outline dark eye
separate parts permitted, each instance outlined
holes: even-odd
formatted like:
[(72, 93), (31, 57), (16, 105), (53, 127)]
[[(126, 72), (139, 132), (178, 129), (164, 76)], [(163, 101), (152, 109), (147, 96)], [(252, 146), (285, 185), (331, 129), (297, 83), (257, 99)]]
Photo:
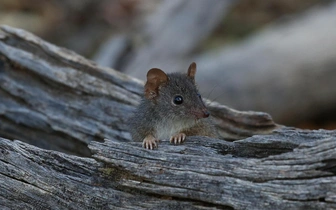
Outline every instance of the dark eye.
[(174, 101), (173, 99), (174, 104), (179, 105), (183, 103), (183, 97), (178, 95), (179, 96), (175, 96)]

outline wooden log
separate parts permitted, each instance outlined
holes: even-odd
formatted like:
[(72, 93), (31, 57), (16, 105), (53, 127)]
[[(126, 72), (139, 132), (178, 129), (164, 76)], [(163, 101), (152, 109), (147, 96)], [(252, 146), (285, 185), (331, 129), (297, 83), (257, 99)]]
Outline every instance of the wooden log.
[[(10, 139), (19, 139), (43, 148), (86, 156), (91, 155), (86, 145), (92, 140), (101, 141), (105, 138), (130, 140), (126, 121), (138, 103), (143, 92), (143, 82), (110, 69), (98, 67), (93, 63), (74, 53), (45, 42), (37, 37), (25, 31), (3, 26), (0, 33), (0, 136)], [(270, 133), (276, 126), (268, 114), (256, 112), (240, 112), (213, 102), (209, 107), (222, 138), (237, 139), (255, 134)]]
[(159, 149), (154, 151), (143, 149), (140, 142), (128, 142), (116, 140), (106, 140), (102, 143), (92, 141), (89, 147), (93, 153), (93, 158), (83, 158), (62, 153), (38, 148), (19, 141), (10, 141), (0, 137), (0, 182), (2, 187), (0, 191), (0, 206), (5, 209), (127, 209), (281, 209), (336, 209), (336, 131), (306, 131), (284, 128), (269, 135), (259, 135), (231, 143), (220, 140), (201, 137), (189, 137), (183, 145), (175, 146), (163, 141)]

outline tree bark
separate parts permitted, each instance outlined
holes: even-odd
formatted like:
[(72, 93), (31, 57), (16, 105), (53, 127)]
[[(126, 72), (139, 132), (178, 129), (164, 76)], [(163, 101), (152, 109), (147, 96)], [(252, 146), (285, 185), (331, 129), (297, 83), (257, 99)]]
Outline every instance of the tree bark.
[[(72, 52), (47, 43), (31, 34), (21, 30), (3, 26), (0, 33), (0, 136), (5, 137), (0, 139), (0, 206), (5, 209), (202, 209), (336, 209), (336, 131), (303, 131), (276, 125), (268, 114), (257, 112), (240, 112), (213, 102), (209, 108), (222, 138), (241, 139), (233, 142), (203, 137), (188, 137), (185, 143), (178, 146), (172, 145), (167, 141), (160, 142), (160, 148), (154, 151), (143, 149), (140, 142), (131, 141), (125, 121), (137, 105), (142, 93), (142, 82), (112, 70), (101, 68)], [(28, 144), (17, 140), (11, 141), (4, 138), (25, 140)], [(85, 156), (86, 158), (63, 153), (64, 152)], [(42, 149), (29, 144), (34, 144), (47, 149)]]
[(95, 159), (73, 156), (58, 152), (40, 149), (22, 142), (0, 139), (0, 181), (2, 187), (0, 191), (1, 206), (10, 209), (36, 208), (43, 209), (187, 209), (326, 209), (336, 209), (336, 131), (304, 131), (292, 129), (282, 129), (270, 135), (257, 136), (231, 143), (219, 140), (202, 137), (189, 137), (184, 145), (176, 146), (171, 145), (167, 142), (162, 142), (159, 149), (155, 151), (142, 149), (140, 142), (129, 142), (114, 140), (107, 140), (102, 143), (92, 141), (89, 147), (94, 154)]

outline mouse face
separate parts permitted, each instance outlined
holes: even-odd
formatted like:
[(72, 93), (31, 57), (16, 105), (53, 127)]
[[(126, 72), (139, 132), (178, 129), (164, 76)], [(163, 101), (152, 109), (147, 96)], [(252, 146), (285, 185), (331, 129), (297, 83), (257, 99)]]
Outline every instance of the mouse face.
[(173, 119), (182, 120), (196, 120), (207, 117), (210, 115), (205, 106), (195, 84), (196, 64), (192, 63), (188, 69), (187, 74), (173, 73), (168, 75), (160, 69), (154, 68), (149, 70), (147, 74), (147, 81), (145, 85), (145, 98), (152, 102), (155, 108), (154, 110), (158, 113), (161, 118)]
[(158, 109), (164, 113), (162, 114), (168, 117), (174, 116), (174, 118), (195, 120), (208, 117), (210, 115), (204, 104), (200, 95), (192, 78), (191, 78), (186, 75), (175, 73), (168, 75), (168, 81), (163, 85), (159, 89), (158, 96), (155, 102)]

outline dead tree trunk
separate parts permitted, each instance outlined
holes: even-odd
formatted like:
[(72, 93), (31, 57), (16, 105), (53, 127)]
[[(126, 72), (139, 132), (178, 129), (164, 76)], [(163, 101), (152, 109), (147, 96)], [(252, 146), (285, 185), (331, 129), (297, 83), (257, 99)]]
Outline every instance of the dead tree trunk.
[(199, 137), (190, 137), (183, 146), (173, 146), (163, 142), (158, 151), (150, 151), (141, 148), (141, 142), (133, 143), (115, 140), (107, 140), (103, 143), (92, 142), (90, 148), (94, 154), (94, 159), (67, 155), (63, 153), (45, 150), (17, 141), (11, 141), (0, 138), (0, 205), (5, 208), (12, 209), (34, 208), (45, 209), (217, 209), (336, 209), (336, 133), (324, 131), (302, 131), (287, 129), (270, 135), (256, 136), (233, 143), (228, 143), (224, 141)]
[[(161, 142), (159, 150), (149, 151), (141, 148), (141, 143), (131, 141), (125, 120), (133, 110), (142, 92), (142, 83), (132, 78), (109, 69), (103, 69), (73, 53), (50, 44), (24, 31), (2, 26), (0, 34), (0, 136), (5, 137), (0, 139), (0, 206), (4, 209), (23, 209), (27, 208), (50, 209), (220, 209), (336, 209), (336, 131), (304, 131), (276, 126), (268, 114), (256, 112), (240, 112), (218, 104), (211, 104), (210, 109), (222, 138), (243, 139), (231, 142), (203, 137), (189, 137), (184, 145), (172, 146), (167, 142)], [(92, 157), (86, 158), (65, 154), (61, 152), (88, 156), (92, 153)], [(19, 139), (28, 142), (12, 141), (6, 139)], [(50, 150), (41, 149), (29, 144), (36, 145)]]

